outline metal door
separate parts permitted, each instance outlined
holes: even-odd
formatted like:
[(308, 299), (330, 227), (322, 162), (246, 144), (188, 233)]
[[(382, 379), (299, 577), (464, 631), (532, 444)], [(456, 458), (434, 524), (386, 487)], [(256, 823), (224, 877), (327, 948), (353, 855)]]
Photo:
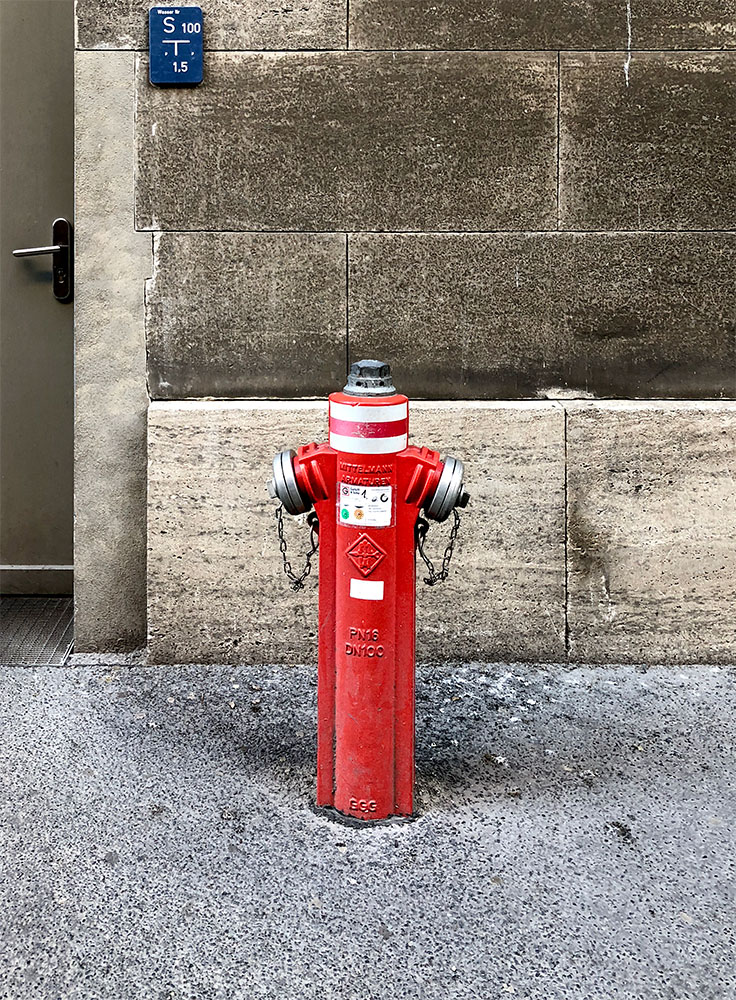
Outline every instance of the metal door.
[(13, 256), (13, 250), (51, 245), (53, 220), (73, 217), (73, 55), (74, 47), (73, 0), (0, 0), (0, 349), (0, 590), (6, 594), (66, 594), (72, 592), (73, 522), (73, 307), (53, 297), (52, 268), (59, 272), (58, 255)]

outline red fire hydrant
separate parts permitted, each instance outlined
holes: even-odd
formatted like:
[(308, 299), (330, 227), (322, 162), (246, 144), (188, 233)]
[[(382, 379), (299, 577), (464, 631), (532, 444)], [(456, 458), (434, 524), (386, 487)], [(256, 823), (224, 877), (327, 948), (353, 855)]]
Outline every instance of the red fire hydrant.
[[(422, 507), (427, 518), (443, 522), (453, 511), (456, 521), (440, 575), (428, 561), (431, 583), (444, 578), (460, 520), (455, 508), (467, 506), (462, 462), (424, 447), (408, 446), (408, 399), (394, 390), (389, 365), (367, 360), (353, 364), (345, 390), (329, 395), (329, 444), (309, 444), (275, 455), (269, 493), (293, 516), (311, 510), (312, 529), (319, 537), (319, 624), (317, 806), (335, 809), (341, 815), (369, 821), (413, 814), (414, 763), (416, 547), (422, 551), (428, 522), (418, 516)], [(279, 524), (285, 567), (297, 590), (305, 578), (295, 576), (286, 558), (280, 507)]]

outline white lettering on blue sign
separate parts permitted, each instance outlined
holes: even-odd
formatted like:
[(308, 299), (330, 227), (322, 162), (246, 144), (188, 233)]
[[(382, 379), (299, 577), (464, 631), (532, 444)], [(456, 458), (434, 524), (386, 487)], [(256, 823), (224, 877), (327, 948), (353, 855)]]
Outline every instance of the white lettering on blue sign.
[(149, 31), (150, 83), (157, 85), (195, 85), (201, 83), (203, 78), (203, 16), (201, 8), (196, 5), (177, 8), (154, 7), (149, 10)]

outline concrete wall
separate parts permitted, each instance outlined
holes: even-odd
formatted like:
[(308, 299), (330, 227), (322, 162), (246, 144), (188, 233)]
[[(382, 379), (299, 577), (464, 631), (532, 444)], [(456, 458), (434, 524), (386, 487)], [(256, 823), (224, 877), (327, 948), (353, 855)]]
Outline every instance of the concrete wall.
[(134, 56), (127, 52), (77, 52), (75, 70), (75, 262), (75, 650), (88, 652), (126, 649), (144, 644), (145, 629), (146, 412), (147, 408), (144, 312), (144, 283), (151, 270), (151, 236), (134, 231), (133, 209), (135, 165), (134, 96), (131, 86)]
[[(132, 379), (131, 406), (99, 408), (83, 375), (81, 419), (108, 423), (96, 455), (128, 479), (112, 479), (117, 526), (94, 525), (94, 545), (78, 533), (77, 566), (92, 565), (108, 601), (108, 616), (91, 616), (81, 644), (97, 649), (120, 635), (108, 624), (135, 609), (129, 642), (144, 642), (140, 599), (148, 580), (151, 656), (160, 659), (310, 658), (312, 611), (281, 586), (261, 488), (274, 449), (322, 434), (311, 408), (197, 401), (320, 397), (340, 385), (349, 360), (374, 355), (392, 361), (398, 386), (416, 399), (437, 400), (445, 417), (432, 424), (433, 407), (418, 407), (412, 418), (417, 437), (467, 458), (475, 500), (454, 583), (465, 617), (433, 594), (420, 621), (420, 654), (513, 659), (717, 660), (731, 655), (726, 609), (731, 587), (729, 426), (736, 389), (733, 268), (735, 260), (736, 3), (551, 2), (452, 0), (320, 0), (297, 8), (219, 0), (205, 5), (205, 81), (196, 89), (155, 89), (147, 83), (147, 3), (77, 2), (82, 122), (118, 88), (126, 161), (85, 160), (98, 181), (125, 188), (125, 232), (136, 248), (152, 232), (151, 257), (114, 270), (126, 292), (126, 327), (136, 346), (124, 350), (108, 324), (109, 380)], [(141, 414), (146, 384), (150, 398), (149, 571), (141, 560), (143, 445)], [(232, 533), (258, 555), (257, 585), (242, 581), (244, 557), (226, 542)], [(78, 458), (78, 496), (91, 499), (97, 471), (93, 454)], [(125, 523), (133, 530), (133, 556), (116, 544)], [(81, 317), (100, 314), (91, 286)]]

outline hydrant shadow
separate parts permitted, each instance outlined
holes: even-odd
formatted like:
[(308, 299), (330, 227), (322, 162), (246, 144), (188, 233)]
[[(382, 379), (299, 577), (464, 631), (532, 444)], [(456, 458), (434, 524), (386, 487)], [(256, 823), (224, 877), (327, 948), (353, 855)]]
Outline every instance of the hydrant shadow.
[[(478, 803), (501, 803), (505, 808), (533, 797), (587, 795), (608, 782), (653, 771), (675, 773), (681, 764), (683, 735), (657, 732), (652, 700), (663, 696), (652, 685), (649, 689), (634, 669), (587, 671), (553, 667), (448, 664), (419, 667), (417, 672), (416, 815)], [(194, 773), (211, 773), (228, 788), (240, 787), (306, 813), (314, 806), (316, 765), (316, 669), (312, 666), (240, 666), (137, 667), (115, 674), (114, 683), (100, 682), (106, 693), (104, 715), (111, 734), (145, 762), (175, 756), (179, 766)]]
[[(506, 809), (514, 802), (551, 795), (565, 797), (589, 795), (609, 781), (616, 782), (668, 763), (662, 754), (661, 734), (653, 729), (645, 699), (654, 693), (630, 683), (623, 698), (613, 681), (590, 682), (590, 673), (567, 668), (462, 664), (419, 667), (417, 683), (417, 736), (416, 759), (417, 811), (447, 810), (477, 803), (503, 803)], [(658, 753), (657, 762), (647, 760)]]
[(307, 810), (313, 800), (316, 765), (316, 672), (313, 667), (175, 665), (171, 666), (139, 667), (116, 672), (104, 686), (110, 698), (103, 713), (113, 740), (126, 744), (137, 758), (159, 761), (165, 767), (167, 758), (176, 758), (177, 766), (196, 774), (213, 773), (213, 795), (217, 784), (230, 788), (237, 783), (278, 802), (299, 803)]

